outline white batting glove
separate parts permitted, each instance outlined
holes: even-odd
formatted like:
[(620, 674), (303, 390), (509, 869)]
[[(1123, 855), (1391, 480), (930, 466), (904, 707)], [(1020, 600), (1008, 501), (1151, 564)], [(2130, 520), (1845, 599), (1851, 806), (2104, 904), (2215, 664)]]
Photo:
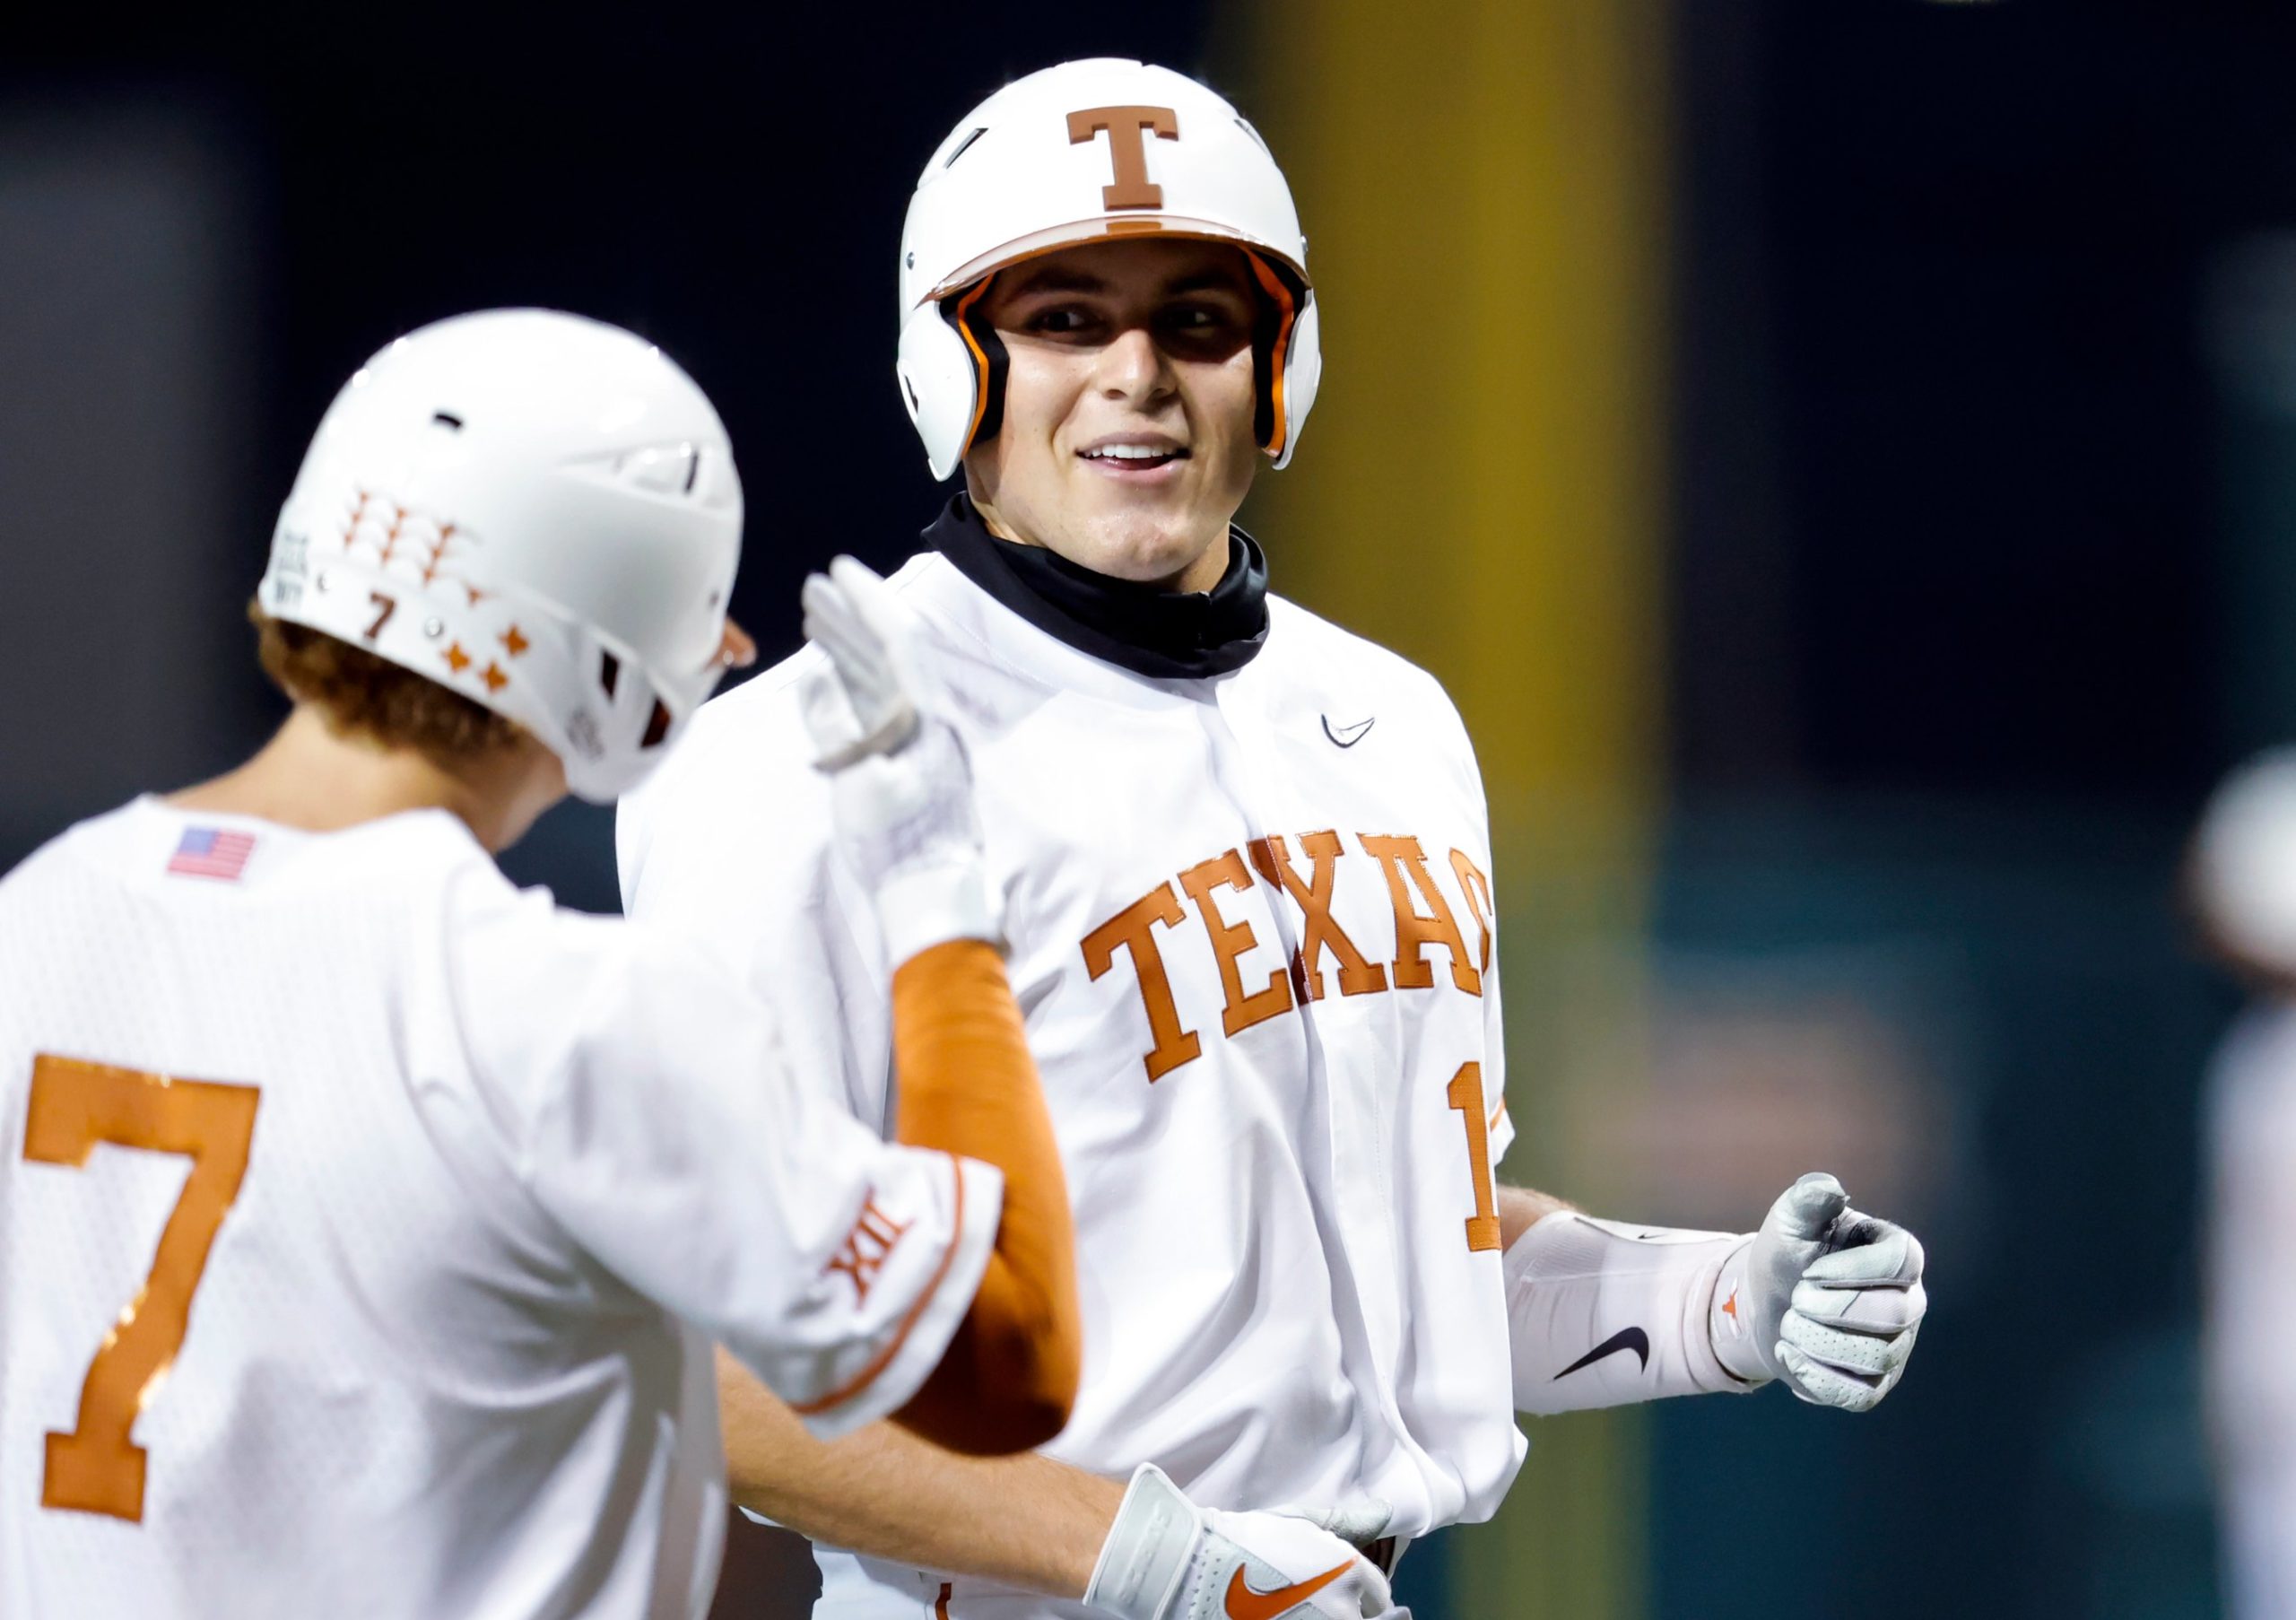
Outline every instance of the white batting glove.
[(1231, 1512), (1198, 1508), (1154, 1465), (1144, 1465), (1135, 1472), (1084, 1594), (1086, 1603), (1126, 1620), (1276, 1620), (1280, 1616), (1320, 1616), (1329, 1620), (1410, 1620), (1409, 1611), (1395, 1607), (1387, 1581), (1355, 1548), (1303, 1518), (1278, 1512)]
[(1285, 1503), (1269, 1511), (1277, 1515), (1305, 1520), (1360, 1549), (1385, 1537), (1393, 1517), (1392, 1504), (1383, 1498), (1363, 1495), (1328, 1504)]
[(831, 774), (837, 845), (874, 901), (890, 960), (896, 964), (934, 945), (955, 938), (998, 939), (988, 901), (968, 764), (954, 731), (920, 705), (915, 650), (924, 632), (917, 618), (879, 575), (851, 557), (838, 557), (827, 575), (810, 575), (802, 592), (806, 635), (829, 656), (805, 670), (798, 681), (801, 712), (816, 750), (815, 767)]
[(1725, 1266), (1715, 1289), (1709, 1327), (1717, 1356), (1733, 1375), (1752, 1383), (1779, 1378), (1805, 1401), (1858, 1412), (1871, 1410), (1897, 1385), (1913, 1348), (1926, 1303), (1922, 1246), (1904, 1228), (1848, 1208), (1846, 1191), (1831, 1174), (1806, 1174), (1776, 1201), (1759, 1232)]

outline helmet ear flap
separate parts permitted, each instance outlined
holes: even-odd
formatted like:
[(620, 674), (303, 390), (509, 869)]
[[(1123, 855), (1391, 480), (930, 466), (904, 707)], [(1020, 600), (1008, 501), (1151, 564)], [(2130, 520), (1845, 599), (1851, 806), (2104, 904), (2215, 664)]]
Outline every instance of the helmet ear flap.
[(993, 439), (1001, 427), (1008, 369), (1008, 353), (986, 311), (985, 297), (996, 277), (994, 272), (971, 287), (941, 302), (944, 315), (966, 344), (973, 367), (975, 384), (975, 414), (959, 456), (975, 445)]
[(1320, 378), (1319, 310), (1313, 290), (1309, 291), (1293, 325), (1280, 374), (1283, 392), (1281, 423), (1283, 436), (1281, 446), (1268, 449), (1278, 470), (1287, 466), (1295, 452), (1303, 428), (1318, 393)]
[(1261, 292), (1253, 335), (1254, 373), (1257, 397), (1254, 425), (1255, 441), (1269, 455), (1282, 458), (1292, 436), (1287, 410), (1287, 376), (1297, 319), (1306, 291), (1291, 274), (1248, 248), (1243, 253)]
[(929, 300), (908, 315), (900, 330), (896, 369), (904, 401), (927, 454), (929, 469), (935, 479), (946, 479), (956, 470), (970, 439), (981, 403), (983, 372), (960, 327), (944, 314), (941, 302)]
[(932, 475), (938, 480), (952, 476), (971, 445), (993, 438), (1001, 425), (1008, 354), (981, 304), (995, 278), (993, 274), (957, 293), (925, 303), (909, 316), (902, 326), (896, 370), (911, 420), (925, 442)]
[(578, 697), (567, 728), (569, 747), (561, 749), (571, 790), (590, 803), (610, 803), (633, 788), (651, 769), (715, 684), (716, 670), (691, 680), (674, 679), (648, 667), (630, 649), (593, 627), (569, 624), (560, 627), (568, 660), (578, 675)]
[(1255, 419), (1255, 440), (1279, 469), (1288, 465), (1313, 400), (1320, 375), (1319, 322), (1313, 292), (1292, 267), (1248, 248), (1245, 254), (1262, 294), (1254, 336), (1254, 374), (1257, 396)]

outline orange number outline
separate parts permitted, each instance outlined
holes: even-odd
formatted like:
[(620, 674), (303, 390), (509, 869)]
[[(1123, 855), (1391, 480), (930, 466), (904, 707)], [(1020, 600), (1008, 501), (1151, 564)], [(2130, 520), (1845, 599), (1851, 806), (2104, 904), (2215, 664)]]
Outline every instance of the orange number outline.
[(44, 1507), (95, 1512), (135, 1522), (142, 1519), (146, 1454), (131, 1438), (131, 1426), (170, 1367), (187, 1330), (189, 1309), (221, 1224), (238, 1195), (248, 1164), (259, 1095), (255, 1086), (187, 1080), (41, 1054), (35, 1057), (23, 1156), (28, 1161), (83, 1169), (100, 1143), (189, 1156), (192, 1169), (161, 1235), (147, 1279), (96, 1351), (82, 1387), (75, 1428), (47, 1433), (42, 1498)]
[(1496, 1209), (1495, 1191), (1490, 1159), (1489, 1118), (1485, 1111), (1480, 1062), (1470, 1062), (1463, 1064), (1447, 1086), (1447, 1100), (1451, 1109), (1463, 1112), (1476, 1211), (1465, 1224), (1468, 1248), (1471, 1253), (1501, 1249), (1501, 1224)]

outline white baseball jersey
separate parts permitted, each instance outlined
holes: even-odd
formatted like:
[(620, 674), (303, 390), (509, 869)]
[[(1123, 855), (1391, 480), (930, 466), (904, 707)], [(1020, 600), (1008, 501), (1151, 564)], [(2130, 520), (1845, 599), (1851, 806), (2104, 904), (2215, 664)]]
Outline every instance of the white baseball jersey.
[[(1206, 679), (1147, 679), (1076, 650), (988, 596), (940, 553), (923, 554), (894, 578), (933, 635), (932, 678), (971, 759), (991, 879), (1004, 897), (1013, 981), (1049, 1102), (1074, 1208), (1084, 1334), (1083, 1389), (1054, 1457), (1113, 1476), (1152, 1459), (1205, 1505), (1236, 1509), (1382, 1497), (1403, 1536), (1492, 1512), (1518, 1465), (1492, 1163), (1508, 1141), (1485, 804), (1467, 736), (1436, 681), (1400, 658), (1277, 598), (1260, 652), (1235, 672)], [(623, 805), (619, 841), (631, 912), (714, 940), (777, 1005), (800, 1074), (840, 1080), (844, 1102), (881, 1128), (890, 1116), (886, 972), (869, 909), (831, 847), (827, 784), (812, 771), (793, 683), (809, 651), (712, 702), (656, 781)], [(931, 1613), (942, 1577), (825, 1551), (825, 1616)], [(946, 1608), (958, 1620), (1085, 1615), (1083, 1607), (956, 1581)]]
[(579, 917), (511, 888), (461, 823), (443, 812), (407, 813), (324, 836), (142, 801), (70, 831), (0, 884), (0, 1613), (30, 1616), (683, 1616), (702, 1613), (714, 1585), (725, 1500), (709, 1339), (725, 1341), (830, 1433), (889, 1412), (916, 1390), (968, 1307), (994, 1242), (1002, 1182), (992, 1169), (885, 1144), (792, 1081), (766, 1011), (701, 952), (622, 920)]
[(2236, 1620), (2285, 1620), (2296, 1612), (2296, 1368), (2291, 1368), (2290, 1345), (2296, 1340), (2296, 1009), (2283, 1006), (2251, 1015), (2225, 1043), (2212, 1076), (2205, 1136), (2211, 1183), (2207, 1339), (2209, 1387), (2220, 1482), (2229, 1614)]

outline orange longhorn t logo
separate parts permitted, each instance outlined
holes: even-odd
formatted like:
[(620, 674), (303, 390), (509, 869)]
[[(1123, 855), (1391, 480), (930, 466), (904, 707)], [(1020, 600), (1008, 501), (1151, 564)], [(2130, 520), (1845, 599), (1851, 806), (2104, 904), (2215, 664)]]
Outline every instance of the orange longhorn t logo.
[(1162, 140), (1178, 140), (1176, 111), (1169, 108), (1137, 106), (1096, 108), (1073, 112), (1067, 116), (1067, 128), (1072, 145), (1091, 142), (1102, 130), (1108, 134), (1115, 182), (1103, 187), (1103, 205), (1109, 210), (1161, 208), (1164, 200), (1161, 187), (1148, 179), (1144, 132), (1152, 131)]

